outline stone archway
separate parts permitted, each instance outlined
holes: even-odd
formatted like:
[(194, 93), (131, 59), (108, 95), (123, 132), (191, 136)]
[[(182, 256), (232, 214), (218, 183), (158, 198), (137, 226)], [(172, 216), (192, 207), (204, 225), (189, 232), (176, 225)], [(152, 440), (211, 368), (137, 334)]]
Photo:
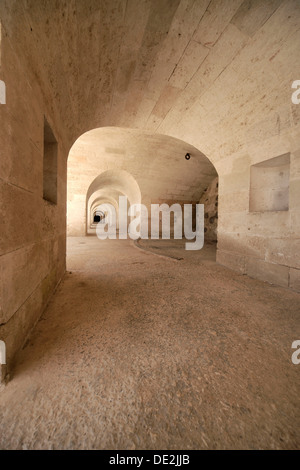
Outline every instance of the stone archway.
[[(149, 210), (151, 204), (198, 203), (212, 182), (217, 176), (217, 171), (209, 159), (200, 151), (188, 143), (170, 136), (153, 134), (149, 132), (135, 129), (110, 127), (94, 129), (82, 135), (74, 144), (70, 151), (68, 163), (68, 236), (83, 236), (87, 234), (95, 233), (95, 227), (91, 227), (91, 208), (96, 200), (110, 199), (116, 206), (120, 195), (126, 195), (130, 204), (142, 202)], [(187, 153), (190, 158), (186, 158)]]

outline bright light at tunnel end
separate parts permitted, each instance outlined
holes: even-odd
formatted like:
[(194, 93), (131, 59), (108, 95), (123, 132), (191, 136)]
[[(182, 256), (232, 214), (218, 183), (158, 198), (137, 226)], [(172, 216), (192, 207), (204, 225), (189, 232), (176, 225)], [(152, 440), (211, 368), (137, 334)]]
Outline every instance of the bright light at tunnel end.
[[(126, 196), (119, 196), (118, 231), (117, 228), (117, 217), (115, 207), (111, 204), (107, 203), (97, 206), (97, 210), (103, 213), (104, 217), (97, 223), (96, 230), (97, 237), (101, 240), (110, 239), (127, 239), (128, 237), (133, 240), (142, 239), (182, 239), (184, 234), (185, 239), (195, 241), (185, 243), (185, 250), (199, 250), (203, 248), (204, 242), (204, 204), (196, 204), (195, 231), (193, 228), (193, 204), (183, 204), (184, 209), (182, 212), (182, 206), (177, 203), (171, 205), (165, 204), (151, 204), (151, 214), (149, 219), (148, 209), (144, 204), (133, 204), (128, 208), (128, 201)], [(174, 216), (173, 231), (173, 237), (171, 237), (171, 212)], [(149, 220), (151, 221), (150, 238), (148, 227)], [(160, 229), (160, 212), (161, 214), (161, 232)], [(128, 217), (130, 222), (128, 223)]]

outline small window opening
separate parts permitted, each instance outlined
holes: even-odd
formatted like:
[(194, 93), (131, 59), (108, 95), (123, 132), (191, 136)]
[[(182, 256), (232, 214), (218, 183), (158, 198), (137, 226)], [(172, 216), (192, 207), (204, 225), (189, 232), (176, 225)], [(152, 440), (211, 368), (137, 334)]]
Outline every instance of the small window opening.
[(280, 211), (289, 211), (289, 195), (290, 173), (290, 154), (288, 153), (259, 163), (251, 166), (250, 181), (250, 204), (249, 208), (251, 212)]
[(51, 128), (45, 117), (44, 122), (44, 147), (43, 170), (43, 198), (48, 201), (52, 203), (57, 204), (57, 160), (58, 146), (57, 141)]

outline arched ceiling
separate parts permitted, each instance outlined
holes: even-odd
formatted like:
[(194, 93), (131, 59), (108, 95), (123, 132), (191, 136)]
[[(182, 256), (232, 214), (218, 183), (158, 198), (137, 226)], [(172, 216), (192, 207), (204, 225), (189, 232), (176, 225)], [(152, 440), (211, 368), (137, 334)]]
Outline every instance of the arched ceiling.
[(120, 195), (121, 196), (126, 196), (122, 192), (110, 187), (103, 187), (105, 188), (99, 190), (92, 194), (90, 198), (87, 202), (87, 208), (89, 208), (93, 209), (103, 202), (103, 201), (107, 202), (111, 202), (117, 205), (119, 200)]
[[(141, 192), (138, 184), (133, 176), (125, 170), (115, 168), (105, 171), (100, 171), (99, 173), (91, 183), (88, 189), (86, 197), (87, 203), (94, 194), (99, 191), (108, 190), (118, 191), (121, 194), (126, 195), (128, 199), (130, 204), (141, 203)], [(102, 153), (96, 153), (97, 163), (93, 165), (93, 169), (96, 166), (102, 166), (101, 161)], [(90, 159), (90, 155), (88, 153), (88, 159)], [(114, 167), (114, 163), (110, 166)], [(86, 169), (90, 168), (90, 164)], [(85, 166), (83, 166), (83, 170), (85, 170)], [(98, 144), (102, 141), (98, 142)]]
[(291, 83), (298, 78), (300, 41), (300, 0), (52, 0), (0, 0), (0, 11), (3, 33), (15, 41), (18, 57), (29, 65), (28, 70), (42, 85), (45, 102), (59, 124), (56, 130), (68, 150), (79, 136), (92, 128), (112, 126), (144, 129), (152, 133), (171, 135), (190, 143), (207, 155), (219, 170), (221, 159), (239, 152), (246, 152), (249, 141), (258, 139), (262, 129), (265, 136), (272, 131), (270, 122), (279, 122), (281, 132), (299, 122), (299, 117), (291, 107)]
[[(132, 129), (116, 128), (100, 128), (89, 132), (80, 137), (71, 149), (68, 161), (68, 200), (71, 201), (86, 194), (88, 199), (91, 195), (100, 188), (118, 189), (128, 196), (131, 203), (139, 202), (137, 194), (139, 186), (143, 202), (147, 203), (167, 200), (198, 202), (201, 195), (216, 175), (216, 171), (210, 161), (198, 150), (182, 141), (170, 137)], [(190, 160), (185, 159), (186, 152), (191, 154)]]

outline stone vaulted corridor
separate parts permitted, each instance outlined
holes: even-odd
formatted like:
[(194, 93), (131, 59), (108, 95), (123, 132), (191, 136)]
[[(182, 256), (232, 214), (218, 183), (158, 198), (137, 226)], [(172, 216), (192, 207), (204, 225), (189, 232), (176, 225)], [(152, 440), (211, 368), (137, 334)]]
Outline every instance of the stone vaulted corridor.
[(161, 450), (184, 449), (300, 449), (300, 0), (0, 0), (0, 450), (13, 449)]

